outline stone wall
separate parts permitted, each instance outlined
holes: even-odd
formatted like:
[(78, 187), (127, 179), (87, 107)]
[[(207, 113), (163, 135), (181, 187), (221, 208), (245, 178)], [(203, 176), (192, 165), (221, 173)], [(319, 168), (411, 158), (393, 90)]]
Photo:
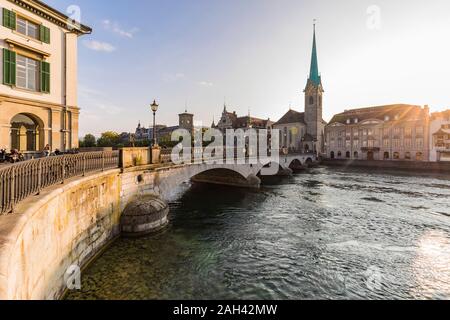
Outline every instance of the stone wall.
[[(259, 180), (255, 175), (262, 167), (254, 166), (197, 164), (199, 165), (160, 166), (150, 165), (110, 170), (109, 171), (67, 181), (64, 185), (57, 185), (44, 190), (41, 194), (27, 199), (18, 205), (12, 215), (0, 216), (0, 299), (59, 299), (67, 288), (64, 277), (69, 267), (75, 265), (82, 267), (98, 254), (108, 244), (120, 234), (120, 218), (126, 206), (138, 197), (154, 195), (168, 201), (178, 194), (179, 187), (193, 177), (205, 171), (218, 170), (222, 177), (230, 173), (226, 170), (234, 172), (233, 176), (244, 182), (242, 186), (259, 185)], [(149, 149), (144, 148), (130, 153), (130, 159), (135, 155)], [(292, 159), (286, 159), (282, 162), (288, 166)]]
[(141, 196), (156, 195), (168, 200), (181, 182), (190, 178), (181, 167), (164, 168), (157, 169), (153, 166), (142, 166), (122, 170), (116, 169), (69, 181), (64, 185), (58, 185), (47, 189), (38, 196), (31, 197), (19, 204), (12, 215), (0, 216), (0, 300), (60, 299), (67, 288), (64, 277), (69, 267), (73, 265), (82, 267), (98, 254), (107, 245), (120, 234), (120, 219), (123, 211), (129, 202)]
[(50, 188), (37, 197), (32, 197), (20, 204), (14, 214), (0, 218), (0, 299), (58, 299), (65, 290), (64, 275), (69, 266), (74, 265), (82, 266), (106, 245), (110, 241), (120, 233), (119, 222), (121, 211), (120, 199), (121, 189), (120, 170), (113, 170), (67, 183), (66, 185)]

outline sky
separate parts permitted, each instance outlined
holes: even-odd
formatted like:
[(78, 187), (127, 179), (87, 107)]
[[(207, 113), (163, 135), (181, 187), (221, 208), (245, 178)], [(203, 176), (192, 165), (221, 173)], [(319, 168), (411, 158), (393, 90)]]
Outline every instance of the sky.
[(225, 101), (230, 111), (276, 121), (291, 108), (302, 112), (304, 108), (303, 92), (308, 77), (311, 58), (313, 19), (317, 20), (317, 39), (319, 66), (325, 91), (324, 102), (324, 119), (328, 121), (335, 114), (352, 108), (400, 103), (430, 106), (432, 112), (449, 108), (450, 88), (450, 1), (446, 0), (370, 0), (139, 0), (45, 0), (46, 3), (92, 27), (94, 33), (79, 38), (79, 80), (80, 136), (90, 133), (98, 135), (105, 131), (133, 132), (139, 121), (146, 127), (153, 123), (149, 105), (155, 98), (160, 105), (157, 115), (157, 123), (172, 125), (178, 124), (178, 115), (186, 109), (195, 115), (196, 124), (210, 126), (214, 118), (219, 120)]

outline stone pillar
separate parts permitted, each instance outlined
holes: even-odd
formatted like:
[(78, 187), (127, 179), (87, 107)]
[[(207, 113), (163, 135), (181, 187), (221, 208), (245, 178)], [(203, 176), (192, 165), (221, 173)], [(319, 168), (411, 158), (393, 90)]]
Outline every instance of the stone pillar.
[(61, 133), (62, 117), (61, 119), (62, 114), (61, 110), (52, 110), (51, 123), (51, 147), (52, 151), (53, 151), (57, 149), (61, 150), (63, 149), (62, 132)]
[(9, 124), (1, 124), (0, 127), (0, 139), (1, 143), (0, 144), (0, 148), (5, 148), (9, 151), (11, 148), (11, 125)]
[(161, 151), (160, 147), (156, 146), (151, 148), (151, 153), (152, 155), (151, 160), (152, 164), (158, 164), (160, 163), (160, 159)]

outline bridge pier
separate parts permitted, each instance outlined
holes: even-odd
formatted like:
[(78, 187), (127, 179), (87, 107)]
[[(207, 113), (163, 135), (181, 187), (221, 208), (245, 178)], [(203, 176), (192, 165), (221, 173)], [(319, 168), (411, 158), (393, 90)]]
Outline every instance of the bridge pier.
[(207, 172), (201, 173), (191, 178), (191, 181), (195, 183), (200, 183), (220, 185), (236, 187), (245, 188), (260, 188), (261, 183), (261, 179), (256, 176), (252, 174), (246, 178), (236, 175), (231, 174), (233, 173), (228, 172), (222, 175), (219, 169), (218, 172)]
[(146, 235), (160, 230), (166, 226), (168, 222), (169, 207), (167, 203), (158, 197), (154, 196), (141, 196), (127, 205), (123, 213), (120, 221), (122, 234), (125, 236), (134, 237)]

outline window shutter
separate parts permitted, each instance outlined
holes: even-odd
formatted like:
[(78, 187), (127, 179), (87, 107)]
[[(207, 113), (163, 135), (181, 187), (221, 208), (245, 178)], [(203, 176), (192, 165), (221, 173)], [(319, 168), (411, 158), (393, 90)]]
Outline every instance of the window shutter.
[(40, 41), (44, 42), (45, 43), (50, 44), (50, 29), (44, 26), (45, 25), (40, 25)]
[(6, 85), (15, 85), (16, 83), (16, 53), (7, 49), (3, 48), (3, 83)]
[(3, 8), (3, 26), (14, 30), (16, 29), (16, 16), (15, 12)]
[(40, 76), (41, 84), (41, 92), (46, 93), (50, 93), (50, 64), (46, 62), (42, 61), (41, 62), (41, 66), (40, 70), (41, 78)]

